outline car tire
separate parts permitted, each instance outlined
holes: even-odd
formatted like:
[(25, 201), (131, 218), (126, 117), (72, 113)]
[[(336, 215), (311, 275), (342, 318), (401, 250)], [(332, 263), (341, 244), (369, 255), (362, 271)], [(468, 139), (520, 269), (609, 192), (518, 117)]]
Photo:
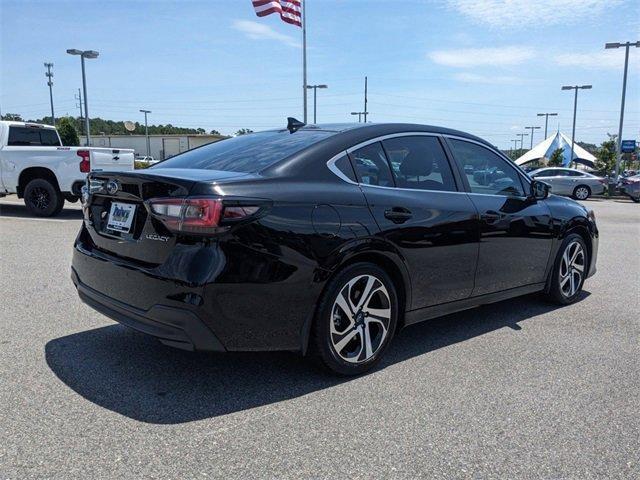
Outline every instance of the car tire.
[(589, 266), (588, 250), (582, 237), (577, 234), (570, 234), (563, 241), (559, 250), (552, 270), (549, 285), (548, 298), (556, 303), (563, 305), (571, 304), (578, 300), (588, 272)]
[(572, 197), (577, 200), (583, 201), (588, 199), (591, 195), (591, 188), (585, 185), (579, 185), (574, 189)]
[(398, 319), (398, 298), (395, 287), (390, 277), (383, 269), (372, 263), (357, 263), (347, 267), (330, 280), (317, 306), (310, 339), (310, 354), (320, 364), (334, 373), (346, 376), (359, 375), (371, 369), (379, 363), (394, 335)]
[(64, 197), (52, 183), (46, 179), (38, 178), (30, 181), (26, 186), (24, 192), (24, 201), (26, 206), (31, 213), (37, 216), (44, 217), (48, 217), (56, 215), (61, 211), (64, 205)]
[(629, 196), (631, 200), (635, 203), (640, 203), (640, 196), (637, 197)]

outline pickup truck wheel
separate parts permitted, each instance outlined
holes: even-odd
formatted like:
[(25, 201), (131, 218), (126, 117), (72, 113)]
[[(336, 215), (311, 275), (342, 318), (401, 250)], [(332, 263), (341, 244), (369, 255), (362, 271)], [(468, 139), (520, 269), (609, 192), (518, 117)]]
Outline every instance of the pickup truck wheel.
[(43, 179), (33, 179), (26, 185), (24, 193), (24, 202), (30, 212), (37, 216), (46, 217), (57, 215), (62, 210), (64, 203), (64, 197), (50, 181)]

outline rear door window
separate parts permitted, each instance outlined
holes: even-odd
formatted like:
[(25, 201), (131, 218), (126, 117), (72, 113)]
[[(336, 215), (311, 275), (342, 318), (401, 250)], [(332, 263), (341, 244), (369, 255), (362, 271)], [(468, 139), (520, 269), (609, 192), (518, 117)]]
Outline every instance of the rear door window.
[(385, 153), (380, 142), (375, 142), (352, 152), (351, 154), (352, 162), (359, 183), (367, 185), (390, 187), (394, 186), (392, 176)]
[(9, 131), (8, 146), (60, 146), (59, 139), (54, 129), (28, 127), (10, 126)]
[(451, 168), (438, 138), (431, 136), (402, 136), (382, 141), (388, 157), (397, 187), (403, 188), (424, 190), (457, 191)]

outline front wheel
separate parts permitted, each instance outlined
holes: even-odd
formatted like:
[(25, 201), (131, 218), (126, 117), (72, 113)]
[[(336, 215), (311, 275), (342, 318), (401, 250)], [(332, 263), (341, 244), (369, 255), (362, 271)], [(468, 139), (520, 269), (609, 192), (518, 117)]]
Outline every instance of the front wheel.
[(551, 299), (557, 303), (564, 305), (574, 303), (578, 298), (583, 286), (588, 270), (588, 258), (586, 246), (581, 236), (577, 234), (571, 234), (564, 239), (558, 254), (553, 269), (551, 273), (552, 277), (548, 294)]
[(46, 217), (57, 215), (62, 209), (64, 205), (64, 197), (52, 183), (45, 179), (39, 178), (30, 181), (26, 186), (24, 192), (24, 202), (30, 212), (37, 216)]
[(635, 203), (640, 203), (640, 195), (636, 197), (630, 196), (629, 196), (631, 200)]
[(576, 200), (580, 200), (583, 201), (587, 199), (588, 199), (591, 194), (591, 191), (589, 187), (585, 185), (579, 185), (574, 189), (573, 196)]
[(313, 325), (311, 351), (325, 367), (334, 372), (343, 375), (358, 375), (372, 368), (380, 361), (394, 334), (398, 315), (398, 301), (395, 287), (387, 273), (379, 267), (370, 263), (357, 263), (346, 268), (330, 281), (319, 303)]

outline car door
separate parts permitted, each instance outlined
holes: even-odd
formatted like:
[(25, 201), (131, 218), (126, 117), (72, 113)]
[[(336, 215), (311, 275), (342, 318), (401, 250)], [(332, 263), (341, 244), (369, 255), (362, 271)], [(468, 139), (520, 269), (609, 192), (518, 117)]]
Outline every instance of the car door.
[(537, 201), (528, 195), (530, 186), (528, 181), (511, 162), (484, 144), (456, 137), (448, 137), (447, 142), (458, 165), (472, 164), (476, 169), (499, 168), (505, 175), (486, 186), (474, 181), (473, 175), (464, 175), (463, 179), (469, 196), (479, 213), (480, 243), (478, 265), (473, 296), (487, 294), (522, 286), (544, 282), (552, 244), (552, 224), (550, 211), (545, 201)]
[(573, 178), (570, 174), (570, 171), (565, 169), (557, 169), (554, 180), (553, 185), (552, 192), (561, 195), (572, 195), (574, 186)]
[(475, 207), (466, 194), (458, 190), (462, 179), (456, 179), (438, 135), (416, 134), (391, 136), (348, 151), (360, 184), (372, 213), (381, 230), (380, 234), (398, 250), (405, 260), (412, 283), (412, 310), (469, 297), (473, 291), (475, 270), (478, 254), (478, 233)]

